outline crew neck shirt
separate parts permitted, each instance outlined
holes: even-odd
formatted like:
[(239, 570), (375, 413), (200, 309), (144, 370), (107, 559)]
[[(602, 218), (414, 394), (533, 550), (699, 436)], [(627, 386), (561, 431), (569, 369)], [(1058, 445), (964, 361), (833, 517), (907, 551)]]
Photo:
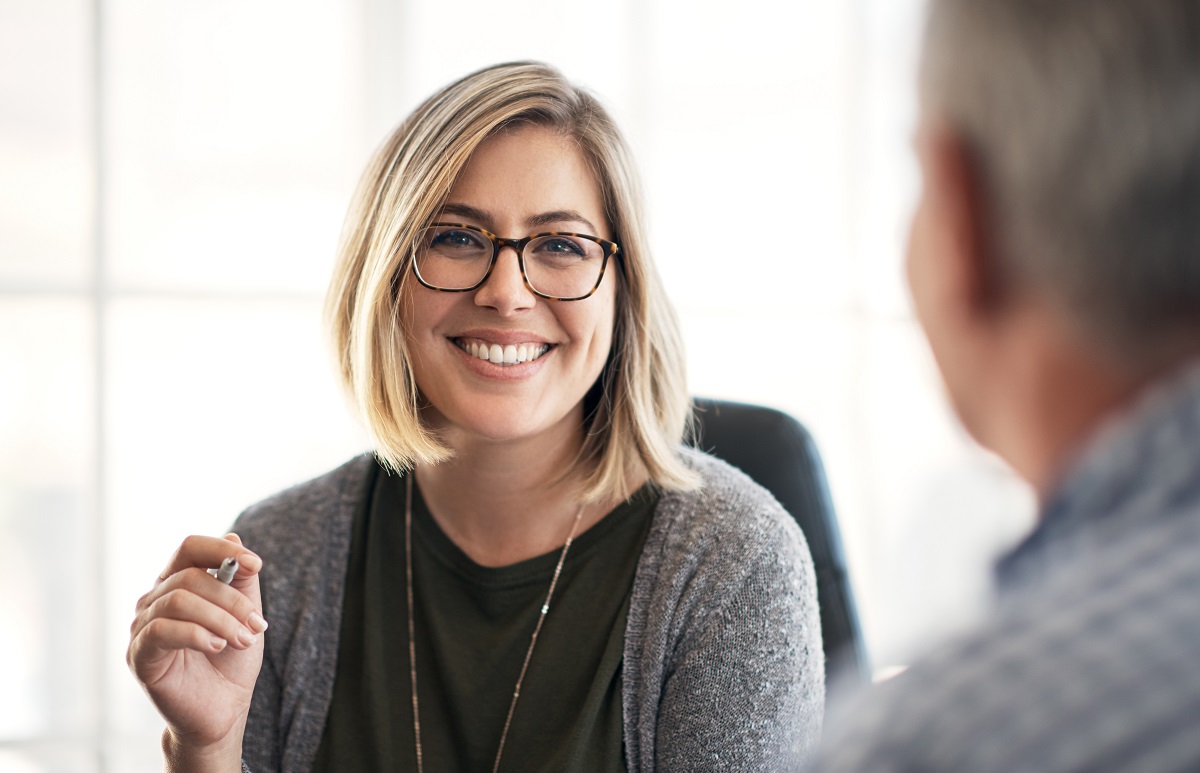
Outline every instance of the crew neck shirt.
[[(413, 482), (413, 578), (416, 662), (424, 771), (491, 771), (516, 683), (561, 550), (503, 567), (486, 567), (473, 562), (438, 526)], [(631, 586), (659, 496), (648, 483), (573, 541), (527, 670), (500, 763), (501, 771), (624, 771), (621, 664)], [(366, 496), (355, 512), (332, 701), (313, 771), (320, 773), (358, 773), (417, 770), (407, 627), (404, 512), (405, 480), (376, 466)]]

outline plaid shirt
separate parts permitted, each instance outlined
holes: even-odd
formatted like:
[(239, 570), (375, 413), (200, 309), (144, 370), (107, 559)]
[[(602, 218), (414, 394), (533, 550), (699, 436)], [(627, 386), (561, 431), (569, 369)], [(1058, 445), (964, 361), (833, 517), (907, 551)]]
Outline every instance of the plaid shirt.
[(1145, 396), (1132, 410), (1100, 430), (1045, 508), (1037, 530), (997, 566), (999, 600), (993, 615), (981, 627), (891, 681), (872, 690), (827, 733), (814, 771), (1200, 771), (1200, 367), (1199, 363)]

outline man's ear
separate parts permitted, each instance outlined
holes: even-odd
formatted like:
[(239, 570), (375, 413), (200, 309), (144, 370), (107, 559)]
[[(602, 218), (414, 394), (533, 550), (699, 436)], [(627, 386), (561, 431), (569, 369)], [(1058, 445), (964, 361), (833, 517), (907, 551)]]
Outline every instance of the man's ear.
[(945, 278), (962, 304), (962, 312), (973, 317), (978, 314), (989, 315), (997, 310), (1005, 300), (1003, 276), (996, 258), (993, 231), (989, 216), (991, 211), (983, 167), (977, 156), (961, 135), (944, 124), (927, 131), (925, 153), (927, 194), (942, 232), (939, 236), (943, 253), (940, 269), (950, 273)]

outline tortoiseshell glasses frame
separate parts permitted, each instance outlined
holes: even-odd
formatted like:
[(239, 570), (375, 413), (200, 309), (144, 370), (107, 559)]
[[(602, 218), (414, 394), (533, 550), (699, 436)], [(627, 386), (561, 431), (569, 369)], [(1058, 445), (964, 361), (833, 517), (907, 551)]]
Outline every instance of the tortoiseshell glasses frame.
[[(588, 234), (569, 232), (541, 232), (521, 238), (501, 237), (480, 227), (458, 223), (435, 222), (426, 228), (412, 250), (412, 261), (413, 271), (419, 283), (426, 288), (441, 292), (468, 292), (478, 289), (489, 279), (503, 247), (511, 247), (516, 253), (524, 285), (539, 298), (556, 301), (574, 301), (583, 300), (593, 295), (602, 283), (609, 258), (620, 254), (620, 248), (617, 243)], [(549, 237), (561, 237), (585, 240), (598, 246), (601, 251), (599, 268), (595, 280), (586, 291), (581, 294), (564, 296), (547, 293), (540, 290), (531, 282), (526, 263), (525, 247), (537, 240)], [(447, 287), (428, 280), (421, 272), (420, 264), (423, 260), (422, 253), (428, 246), (430, 232), (437, 233), (438, 229), (458, 229), (478, 234), (487, 239), (492, 244), (492, 252), (486, 269), (478, 280), (466, 287)]]

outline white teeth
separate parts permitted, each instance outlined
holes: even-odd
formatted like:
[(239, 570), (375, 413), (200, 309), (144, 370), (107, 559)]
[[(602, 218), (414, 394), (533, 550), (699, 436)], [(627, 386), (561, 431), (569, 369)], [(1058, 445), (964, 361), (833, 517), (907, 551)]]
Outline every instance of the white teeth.
[(540, 358), (550, 349), (550, 345), (531, 343), (515, 345), (511, 344), (507, 345), (491, 344), (474, 341), (467, 343), (458, 340), (457, 345), (467, 353), (474, 357), (499, 365), (509, 366), (533, 361)]

